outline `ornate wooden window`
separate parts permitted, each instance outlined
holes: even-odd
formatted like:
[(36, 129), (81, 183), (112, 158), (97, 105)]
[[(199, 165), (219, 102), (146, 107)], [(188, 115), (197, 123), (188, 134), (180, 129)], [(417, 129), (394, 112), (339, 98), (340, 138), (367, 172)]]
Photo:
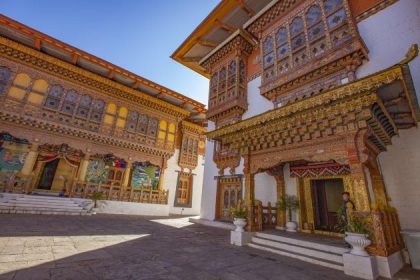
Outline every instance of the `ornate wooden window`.
[(93, 101), (92, 112), (90, 116), (90, 119), (95, 121), (97, 122), (101, 122), (104, 111), (105, 106), (105, 102), (102, 100), (95, 100)]
[(147, 115), (142, 114), (138, 116), (140, 117), (139, 118), (137, 128), (137, 132), (141, 133), (146, 135), (148, 126), (149, 119)]
[(191, 168), (192, 169), (196, 168), (198, 160), (198, 158), (199, 138), (190, 134), (184, 134), (181, 146), (181, 152), (179, 161), (179, 165), (185, 167)]
[(236, 79), (236, 62), (237, 61), (233, 60), (229, 63), (228, 80), (228, 88), (230, 88), (235, 85)]
[(180, 172), (179, 174), (177, 188), (175, 206), (180, 206), (189, 207), (191, 206), (192, 184), (192, 173)]
[(133, 111), (129, 112), (128, 116), (126, 129), (131, 132), (135, 132), (136, 130), (138, 119), (138, 113)]
[(35, 105), (40, 105), (42, 104), (47, 93), (48, 88), (48, 84), (45, 80), (39, 79), (32, 84), (32, 87), (30, 93), (29, 91), (28, 98), (28, 102)]
[(89, 115), (90, 108), (92, 104), (92, 98), (88, 95), (85, 95), (81, 96), (78, 108), (76, 112), (77, 117), (81, 117), (87, 119)]
[(17, 74), (8, 92), (8, 96), (19, 101), (21, 101), (25, 98), (27, 90), (29, 87), (31, 83), (31, 78), (25, 73), (21, 73)]
[(216, 96), (217, 94), (218, 77), (218, 73), (217, 72), (213, 74), (211, 78), (210, 85), (210, 97)]
[(55, 110), (59, 108), (60, 102), (64, 94), (64, 89), (59, 85), (53, 85), (49, 87), (47, 96), (46, 100), (44, 104), (44, 107)]
[(223, 94), (225, 92), (226, 88), (226, 67), (222, 67), (219, 73), (219, 94)]
[(147, 131), (148, 136), (153, 137), (151, 138), (156, 138), (157, 134), (157, 132), (159, 124), (159, 120), (155, 118), (151, 118), (149, 121), (148, 128), (148, 133)]
[(10, 80), (12, 74), (9, 68), (5, 67), (0, 67), (0, 95), (4, 95), (6, 93), (6, 89)]
[(304, 8), (297, 10), (295, 14), (289, 17), (287, 16), (279, 21), (279, 26), (265, 36), (261, 41), (261, 47), (263, 51), (263, 66), (264, 72), (263, 77), (264, 81), (261, 90), (263, 94), (270, 89), (270, 85), (265, 85), (266, 82), (271, 82), (274, 78), (286, 75), (294, 68), (306, 66), (313, 58), (317, 58), (324, 54), (329, 50), (334, 49), (340, 46), (351, 38), (355, 38), (357, 35), (354, 31), (355, 28), (350, 28), (351, 23), (348, 10), (345, 6), (346, 2), (342, 0), (312, 0), (307, 3)]
[(176, 126), (173, 122), (168, 124), (168, 122), (162, 119), (159, 123), (158, 142), (158, 144), (162, 146), (166, 144), (166, 147), (171, 149), (174, 145), (176, 133)]
[(73, 115), (75, 111), (76, 105), (78, 103), (79, 95), (76, 91), (72, 90), (69, 90), (66, 94), (64, 100), (64, 101), (61, 107), (61, 111), (66, 114), (71, 115)]
[(103, 122), (105, 125), (112, 126), (114, 123), (116, 117), (117, 111), (117, 106), (113, 103), (109, 103), (108, 105), (107, 103), (104, 119), (103, 117)]
[(125, 126), (128, 113), (128, 109), (125, 107), (120, 107), (118, 111), (117, 119), (116, 123), (116, 127), (120, 128), (124, 128)]

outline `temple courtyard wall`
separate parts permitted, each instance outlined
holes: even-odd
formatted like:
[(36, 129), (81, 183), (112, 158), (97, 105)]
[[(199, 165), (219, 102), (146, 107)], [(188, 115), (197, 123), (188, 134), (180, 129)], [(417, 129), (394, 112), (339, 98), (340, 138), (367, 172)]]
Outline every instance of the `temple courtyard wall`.
[[(405, 52), (414, 43), (420, 44), (415, 38), (420, 38), (420, 3), (416, 0), (397, 1), (398, 2), (358, 23), (360, 34), (366, 44), (369, 51), (369, 60), (359, 67), (357, 73), (357, 80), (398, 63)], [(387, 151), (380, 154), (379, 161), (384, 179), (388, 197), (392, 199), (389, 204), (397, 209), (401, 223), (402, 229), (420, 229), (420, 219), (412, 220), (412, 213), (420, 213), (420, 181), (418, 173), (420, 169), (420, 131), (417, 127), (408, 130), (400, 131), (400, 135), (393, 137), (393, 144), (387, 147)], [(216, 206), (218, 169), (213, 160), (214, 142), (206, 140), (206, 162), (203, 187), (201, 211), (201, 219), (215, 220)], [(260, 94), (261, 77), (260, 76), (248, 82), (248, 111), (244, 113), (243, 120), (273, 109), (273, 104)], [(273, 205), (276, 200), (276, 191), (274, 178), (266, 173), (260, 173), (255, 176), (255, 199), (261, 201), (265, 205), (270, 201)], [(420, 99), (420, 59), (416, 59), (409, 64), (414, 84), (417, 91), (417, 98)], [(286, 194), (297, 195), (296, 179), (290, 177), (289, 166), (285, 165), (284, 170)], [(240, 164), (236, 169), (236, 174), (243, 174), (243, 158)], [(369, 174), (366, 169), (369, 192), (373, 193)], [(215, 130), (214, 122), (209, 121), (208, 131)], [(229, 175), (229, 170), (225, 168), (224, 175)], [(244, 194), (244, 184), (242, 180), (242, 191)], [(412, 9), (415, 5), (419, 9)]]

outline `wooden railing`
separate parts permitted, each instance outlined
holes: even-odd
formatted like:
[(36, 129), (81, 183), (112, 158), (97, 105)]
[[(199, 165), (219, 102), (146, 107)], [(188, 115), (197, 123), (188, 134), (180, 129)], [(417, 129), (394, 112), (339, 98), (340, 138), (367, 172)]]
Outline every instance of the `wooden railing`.
[(274, 229), (278, 224), (278, 212), (276, 207), (272, 207), (269, 201), (266, 207), (262, 205), (261, 201), (255, 201), (253, 205), (248, 206), (248, 225), (247, 229), (250, 231), (261, 231), (267, 229)]
[(13, 173), (12, 175), (6, 176), (1, 176), (0, 185), (0, 192), (21, 193), (26, 193), (30, 192), (30, 190), (32, 183), (33, 177), (31, 176), (24, 176), (19, 173)]
[(374, 210), (367, 214), (367, 216), (369, 219), (370, 229), (369, 229), (372, 242), (371, 246), (368, 247), (368, 251), (372, 254), (386, 257), (404, 248), (404, 243), (403, 238), (401, 234), (401, 229), (397, 213), (393, 210), (389, 211), (384, 211)]
[(101, 183), (93, 183), (89, 182), (79, 181), (74, 183), (70, 192), (69, 196), (71, 197), (90, 198), (95, 191), (103, 193), (103, 199), (106, 200), (124, 201), (133, 202), (145, 203), (164, 204), (168, 204), (168, 190), (163, 190), (147, 188), (130, 188), (125, 189), (118, 185)]

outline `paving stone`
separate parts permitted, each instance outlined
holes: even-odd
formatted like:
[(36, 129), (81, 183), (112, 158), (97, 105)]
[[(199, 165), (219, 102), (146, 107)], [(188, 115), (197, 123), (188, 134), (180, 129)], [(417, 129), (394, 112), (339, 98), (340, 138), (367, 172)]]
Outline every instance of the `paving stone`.
[[(45, 279), (74, 280), (102, 279), (107, 280), (131, 279), (135, 280), (152, 279), (189, 280), (221, 279), (232, 280), (287, 279), (332, 279), (356, 279), (344, 275), (342, 272), (257, 250), (253, 248), (230, 246), (228, 231), (191, 224), (185, 218), (171, 217), (172, 221), (166, 217), (160, 222), (156, 222), (159, 218), (109, 215), (81, 216), (10, 215), (0, 215), (0, 280), (16, 280), (20, 279), (41, 280)], [(406, 279), (411, 279), (412, 271), (404, 271), (404, 276), (409, 275)]]

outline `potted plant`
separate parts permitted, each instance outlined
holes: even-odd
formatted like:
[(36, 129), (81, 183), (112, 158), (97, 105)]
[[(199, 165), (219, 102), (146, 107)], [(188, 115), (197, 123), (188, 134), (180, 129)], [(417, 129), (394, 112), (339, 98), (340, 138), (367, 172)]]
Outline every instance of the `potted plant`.
[(287, 213), (286, 231), (291, 232), (296, 232), (297, 227), (297, 223), (293, 221), (292, 220), (292, 211), (296, 211), (299, 207), (299, 203), (298, 198), (294, 195), (290, 195), (284, 194), (277, 202), (277, 206), (278, 210), (286, 211)]
[(371, 244), (371, 240), (369, 238), (367, 226), (367, 222), (365, 217), (357, 216), (351, 213), (348, 218), (348, 223), (344, 226), (345, 236), (345, 241), (352, 246), (351, 254), (361, 256), (369, 256), (365, 249), (365, 248)]
[(94, 191), (91, 196), (91, 199), (93, 202), (94, 203), (93, 210), (97, 210), (97, 203), (98, 201), (103, 199), (103, 192), (101, 191)]
[(231, 211), (232, 216), (234, 217), (234, 221), (233, 222), (236, 227), (235, 230), (237, 232), (244, 232), (244, 228), (247, 223), (247, 220), (246, 220), (248, 212), (247, 208), (243, 207), (241, 207), (241, 204), (239, 200), (237, 206), (237, 208), (233, 207), (230, 209)]

